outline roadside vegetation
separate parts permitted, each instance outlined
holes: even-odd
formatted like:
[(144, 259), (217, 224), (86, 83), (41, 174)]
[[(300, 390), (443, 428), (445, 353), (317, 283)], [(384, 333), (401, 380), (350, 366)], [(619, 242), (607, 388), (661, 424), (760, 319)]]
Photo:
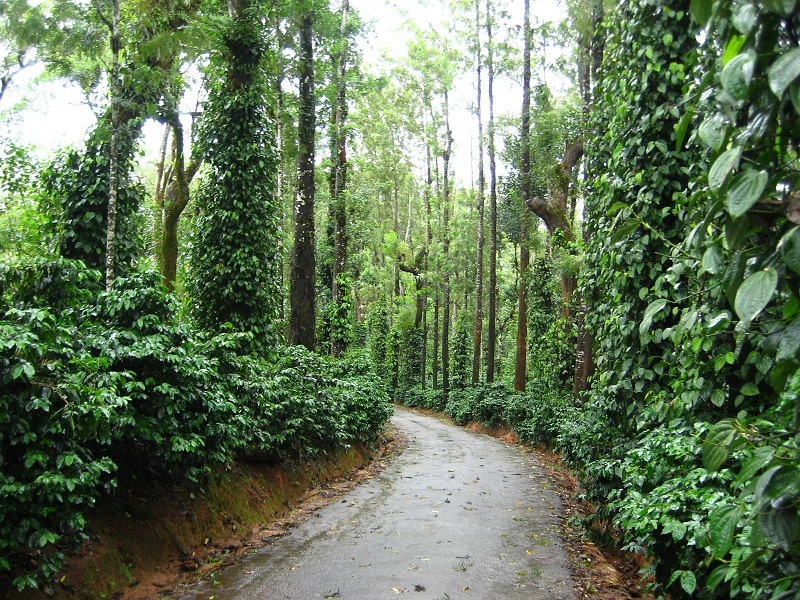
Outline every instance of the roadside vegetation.
[[(371, 64), (364, 59), (369, 27), (348, 0), (276, 4), (258, 0), (183, 2), (112, 0), (103, 3), (0, 1), (1, 119), (13, 125), (26, 103), (5, 104), (23, 69), (41, 62), (46, 77), (79, 86), (96, 109), (97, 122), (81, 146), (47, 154), (4, 136), (0, 144), (0, 570), (17, 588), (38, 587), (55, 576), (65, 556), (79, 545), (93, 504), (115, 491), (120, 466), (136, 465), (169, 478), (197, 480), (240, 457), (289, 461), (376, 439), (391, 414), (391, 401), (444, 411), (456, 421), (510, 425), (524, 441), (550, 446), (581, 474), (583, 494), (597, 509), (587, 527), (599, 541), (647, 556), (645, 575), (657, 597), (787, 599), (800, 595), (800, 206), (798, 154), (800, 131), (800, 4), (794, 1), (568, 0), (557, 23), (532, 17), (529, 2), (449, 2), (429, 28), (403, 23), (403, 53)], [(141, 159), (142, 127), (147, 121), (160, 123), (165, 133), (157, 156)], [(513, 111), (496, 103), (518, 94)]]

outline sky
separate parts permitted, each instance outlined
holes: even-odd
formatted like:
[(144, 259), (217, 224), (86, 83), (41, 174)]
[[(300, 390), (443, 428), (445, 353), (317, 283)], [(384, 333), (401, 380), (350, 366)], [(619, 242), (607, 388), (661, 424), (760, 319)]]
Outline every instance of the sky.
[[(41, 66), (34, 66), (22, 72), (0, 102), (0, 139), (7, 136), (19, 143), (39, 146), (46, 151), (67, 145), (80, 145), (96, 118), (78, 87), (59, 81), (37, 86), (35, 78), (43, 71)], [(407, 35), (401, 26), (406, 19), (412, 19), (417, 26), (430, 24), (439, 30), (445, 29), (450, 16), (440, 3), (434, 0), (422, 11), (417, 3), (406, 0), (351, 0), (351, 4), (374, 28), (373, 34), (361, 43), (366, 63), (377, 69), (384, 55), (399, 59), (405, 52)], [(475, 161), (473, 147), (476, 143), (477, 127), (474, 116), (470, 112), (470, 106), (474, 101), (474, 73), (468, 72), (458, 80), (452, 98), (452, 129), (454, 133), (454, 167), (456, 181), (464, 185), (472, 182)], [(521, 102), (521, 91), (518, 83), (501, 76), (495, 82), (496, 116), (519, 114)], [(565, 14), (560, 0), (532, 0), (533, 16), (545, 20), (561, 20)], [(152, 154), (156, 153), (164, 127), (153, 122), (145, 126), (145, 153)], [(522, 23), (522, 0), (510, 0), (509, 7), (512, 22)], [(20, 102), (27, 102), (29, 107), (8, 119), (8, 109)], [(486, 92), (484, 88), (484, 105), (486, 105)]]

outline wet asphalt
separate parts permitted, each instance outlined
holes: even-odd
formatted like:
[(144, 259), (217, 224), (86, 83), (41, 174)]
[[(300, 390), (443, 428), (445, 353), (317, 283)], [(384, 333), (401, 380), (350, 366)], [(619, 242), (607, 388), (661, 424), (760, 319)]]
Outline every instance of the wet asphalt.
[(183, 599), (210, 599), (308, 600), (327, 598), (350, 600), (379, 600), (406, 597), (435, 600), (563, 600), (576, 598), (565, 551), (558, 536), (559, 499), (533, 455), (522, 448), (447, 424), (432, 418), (398, 408), (392, 422), (409, 436), (409, 446), (384, 472), (320, 511), (285, 537), (223, 572), (201, 590), (184, 595)]

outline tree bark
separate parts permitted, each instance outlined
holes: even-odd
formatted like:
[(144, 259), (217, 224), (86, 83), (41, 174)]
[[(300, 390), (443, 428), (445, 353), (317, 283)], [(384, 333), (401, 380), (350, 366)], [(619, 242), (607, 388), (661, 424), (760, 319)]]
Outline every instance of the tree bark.
[(443, 276), (443, 291), (444, 295), (443, 303), (442, 350), (442, 388), (444, 399), (448, 397), (450, 386), (449, 342), (450, 326), (450, 314), (451, 310), (450, 301), (450, 275), (447, 263), (449, 255), (450, 236), (449, 229), (450, 193), (449, 168), (453, 140), (450, 128), (448, 91), (444, 90), (444, 110), (446, 134), (445, 149), (443, 153), (443, 254), (445, 265)]
[[(342, 48), (337, 59), (336, 82), (336, 91), (333, 140), (332, 146), (331, 201), (334, 224), (334, 254), (332, 280), (332, 302), (336, 308), (337, 315), (341, 318), (342, 307), (345, 303), (345, 296), (349, 290), (341, 288), (342, 281), (341, 277), (347, 272), (347, 246), (348, 240), (346, 222), (346, 214), (345, 191), (347, 171), (345, 120), (347, 115), (346, 92), (346, 83), (349, 37), (349, 0), (343, 0), (341, 11), (341, 26), (340, 31)], [(346, 340), (343, 332), (338, 331), (338, 323), (331, 323), (331, 354), (338, 357), (342, 355), (346, 346)]]
[(109, 171), (109, 196), (107, 210), (107, 223), (105, 281), (107, 292), (112, 289), (115, 277), (116, 245), (116, 221), (119, 185), (119, 157), (120, 113), (119, 107), (120, 83), (120, 55), (121, 45), (120, 22), (120, 0), (112, 0), (111, 34), (112, 66), (110, 78), (111, 114)]
[(299, 72), (300, 114), (298, 130), (299, 153), (298, 162), (298, 188), (294, 209), (294, 242), (292, 259), (290, 331), (290, 343), (304, 346), (311, 351), (315, 349), (315, 240), (314, 217), (315, 184), (314, 179), (315, 125), (314, 68), (313, 45), (313, 13), (309, 8), (302, 16), (299, 30), (300, 36), (300, 63)]
[(487, 345), (487, 361), (486, 380), (488, 384), (494, 381), (496, 368), (495, 363), (497, 335), (496, 331), (497, 319), (497, 263), (498, 259), (497, 230), (497, 189), (496, 172), (494, 106), (494, 55), (492, 31), (491, 1), (487, 0), (486, 5), (487, 59), (489, 112), (488, 131), (488, 152), (490, 168), (490, 248), (489, 271), (489, 295)]
[[(526, 215), (523, 214), (520, 223), (520, 251), (516, 349), (514, 383), (515, 391), (524, 391), (526, 386), (527, 352), (527, 300), (526, 279), (525, 275), (529, 265), (530, 254), (527, 245), (528, 232)], [(530, 200), (531, 192), (530, 178), (531, 164), (530, 139), (531, 61), (530, 26), (530, 0), (524, 0), (524, 12), (523, 33), (524, 39), (523, 62), (523, 95), (521, 115), (521, 139), (522, 147), (521, 168), (522, 198), (525, 205)]]
[(483, 290), (485, 231), (485, 186), (482, 109), (482, 69), (480, 9), (480, 0), (475, 0), (476, 76), (476, 109), (478, 125), (478, 204), (477, 208), (478, 218), (476, 270), (476, 306), (473, 342), (472, 383), (477, 384), (480, 380), (482, 344), (483, 318)]
[(180, 218), (190, 199), (189, 186), (200, 166), (202, 161), (198, 159), (192, 160), (187, 168), (185, 164), (184, 135), (182, 126), (176, 114), (174, 121), (170, 125), (173, 132), (173, 152), (171, 176), (162, 200), (162, 218), (161, 247), (160, 251), (162, 283), (172, 292), (177, 275), (177, 266), (179, 254), (178, 241), (178, 229)]

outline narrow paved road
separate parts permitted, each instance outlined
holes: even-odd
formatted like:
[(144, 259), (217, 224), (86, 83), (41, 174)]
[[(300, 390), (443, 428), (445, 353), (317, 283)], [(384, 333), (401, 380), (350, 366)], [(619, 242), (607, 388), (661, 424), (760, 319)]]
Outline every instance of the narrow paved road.
[(396, 599), (402, 594), (434, 600), (535, 600), (563, 600), (576, 598), (565, 554), (558, 535), (557, 517), (561, 502), (533, 457), (516, 447), (398, 408), (392, 421), (409, 435), (410, 445), (389, 468), (342, 499), (326, 507), (287, 536), (217, 576), (215, 584), (184, 598), (224, 600), (257, 598), (263, 600), (338, 598), (349, 600)]

